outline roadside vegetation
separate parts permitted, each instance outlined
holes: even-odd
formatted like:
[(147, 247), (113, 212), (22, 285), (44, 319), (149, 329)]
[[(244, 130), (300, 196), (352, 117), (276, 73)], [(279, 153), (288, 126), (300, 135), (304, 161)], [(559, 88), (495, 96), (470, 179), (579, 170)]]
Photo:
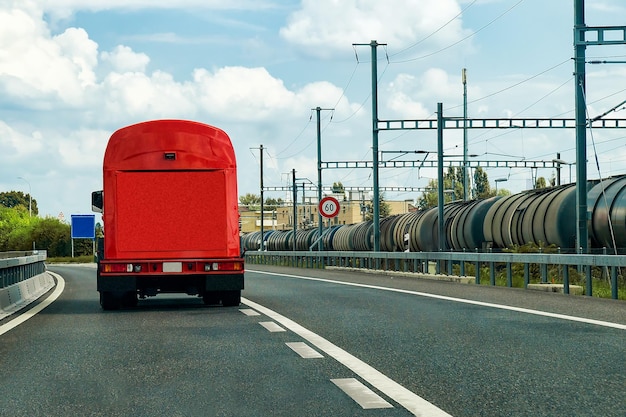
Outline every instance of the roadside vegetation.
[[(70, 225), (52, 217), (38, 217), (37, 200), (31, 199), (29, 195), (20, 192), (12, 191), (0, 193), (0, 252), (39, 250), (46, 250), (49, 259), (60, 258), (71, 258), (72, 248)], [(90, 256), (93, 262), (93, 241), (89, 239), (74, 239), (74, 257)], [(98, 224), (95, 231), (101, 235)]]
[[(564, 285), (564, 273), (562, 265), (546, 265), (542, 272), (540, 265), (532, 265), (529, 270), (529, 284), (543, 283)], [(593, 296), (601, 298), (611, 298), (612, 292), (609, 268), (593, 267), (591, 273)], [(539, 246), (532, 243), (503, 250), (503, 252), (514, 253), (558, 253), (558, 249), (555, 245), (545, 246)], [(586, 292), (587, 274), (573, 266), (568, 266), (569, 286), (580, 286)], [(524, 264), (512, 264), (511, 271), (511, 286), (515, 288), (524, 288)], [(496, 264), (495, 277), (495, 286), (508, 286), (506, 265)], [(619, 300), (626, 300), (626, 271), (618, 269), (617, 282)], [(480, 268), (480, 285), (491, 285), (491, 278), (489, 266), (485, 265)], [(465, 266), (465, 276), (475, 276), (475, 264), (467, 262)], [(456, 265), (452, 268), (455, 275), (459, 275), (460, 266)], [(542, 276), (545, 277), (542, 282)]]

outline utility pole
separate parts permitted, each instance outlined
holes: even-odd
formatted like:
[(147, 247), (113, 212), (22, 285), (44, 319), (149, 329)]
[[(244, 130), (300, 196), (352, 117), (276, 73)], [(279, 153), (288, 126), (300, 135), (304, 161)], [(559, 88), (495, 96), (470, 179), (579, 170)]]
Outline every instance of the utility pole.
[[(317, 159), (318, 181), (318, 205), (322, 198), (322, 168), (321, 145), (321, 119), (320, 115), (322, 110), (327, 110), (332, 111), (335, 109), (324, 109), (318, 106), (315, 109), (317, 117)], [(318, 234), (321, 238), (323, 231), (323, 218), (321, 214), (318, 209)], [(321, 251), (323, 250), (323, 240), (319, 238), (318, 246), (318, 250)]]
[(561, 155), (558, 151), (556, 154), (556, 158), (558, 162), (559, 161), (557, 164), (556, 171), (557, 172), (556, 177), (556, 185), (559, 186), (561, 185), (561, 162), (560, 164), (561, 159)]
[(378, 142), (378, 135), (379, 131), (378, 124), (378, 106), (377, 83), (377, 47), (382, 46), (387, 44), (379, 44), (376, 40), (372, 40), (369, 44), (353, 44), (353, 46), (360, 46), (369, 45), (371, 49), (371, 74), (372, 96), (372, 133), (373, 189), (373, 231), (374, 243), (373, 248), (374, 252), (380, 252), (380, 210), (379, 205), (380, 201), (379, 184), (379, 165)]
[(297, 193), (296, 174), (296, 170), (292, 168), (292, 178), (293, 200), (293, 234), (292, 238), (294, 255), (297, 249), (296, 244), (297, 222)]
[(585, 95), (586, 85), (585, 64), (586, 46), (583, 42), (585, 38), (585, 25), (584, 0), (575, 0), (575, 40), (574, 38), (575, 52), (574, 61), (575, 65), (575, 86), (576, 154), (576, 177), (577, 181), (576, 190), (577, 212), (577, 237), (576, 241), (579, 251), (587, 254), (588, 242), (587, 215), (587, 167), (586, 134), (587, 123), (586, 118), (586, 100)]
[(263, 145), (261, 144), (259, 149), (260, 151), (260, 210), (260, 232), (261, 238), (260, 247), (260, 251), (264, 251), (264, 193), (263, 170)]
[(437, 140), (438, 168), (437, 172), (438, 182), (438, 220), (439, 250), (443, 252), (446, 250), (445, 239), (444, 216), (444, 192), (445, 184), (444, 186), (443, 149), (443, 103), (437, 103)]
[(261, 237), (259, 250), (264, 252), (264, 192), (263, 169), (263, 152), (264, 148), (262, 144), (257, 148), (250, 148), (253, 149), (258, 149), (260, 152), (260, 212), (260, 233)]
[(463, 95), (463, 200), (467, 201), (468, 199), (469, 181), (467, 164), (468, 152), (467, 122), (467, 85), (466, 68), (463, 68), (462, 71)]

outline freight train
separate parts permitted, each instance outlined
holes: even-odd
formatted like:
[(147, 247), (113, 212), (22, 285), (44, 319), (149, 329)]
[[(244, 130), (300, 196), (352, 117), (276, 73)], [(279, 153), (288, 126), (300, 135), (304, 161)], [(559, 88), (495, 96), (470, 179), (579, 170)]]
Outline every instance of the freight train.
[[(472, 251), (497, 250), (531, 243), (541, 247), (553, 245), (565, 252), (575, 252), (576, 240), (576, 188), (574, 183), (561, 186), (531, 190), (515, 194), (465, 202), (457, 201), (444, 205), (445, 247), (452, 251)], [(587, 186), (588, 226), (591, 248), (617, 248), (622, 254), (626, 246), (626, 176), (589, 181)], [(439, 251), (438, 208), (434, 207), (426, 210), (385, 217), (380, 220), (380, 247), (383, 252), (414, 251)], [(322, 237), (324, 250), (347, 251), (371, 251), (373, 247), (373, 225), (370, 220), (356, 224), (332, 226)], [(313, 246), (319, 236), (318, 228), (305, 230), (297, 230), (294, 238), (293, 230), (271, 230), (264, 232), (264, 247), (270, 251), (286, 251), (295, 249), (299, 251), (317, 250)], [(253, 232), (241, 237), (244, 250), (260, 250), (261, 232)]]

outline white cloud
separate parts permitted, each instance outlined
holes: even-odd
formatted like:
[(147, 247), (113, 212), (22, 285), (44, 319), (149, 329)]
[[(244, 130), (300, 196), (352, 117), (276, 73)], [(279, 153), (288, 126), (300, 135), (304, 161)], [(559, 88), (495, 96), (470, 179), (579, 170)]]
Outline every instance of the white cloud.
[(102, 162), (102, 158), (106, 145), (106, 139), (110, 133), (106, 131), (98, 130), (91, 130), (80, 128), (66, 135), (62, 135), (54, 141), (57, 151), (60, 156), (59, 162), (61, 166), (73, 169), (90, 169), (95, 166), (99, 166)]
[(273, 77), (263, 68), (226, 67), (219, 69), (212, 73), (204, 69), (199, 69), (194, 72), (193, 78), (198, 87), (199, 100), (203, 107), (209, 114), (226, 116), (235, 120), (241, 120), (256, 121), (276, 117), (281, 113), (293, 111), (293, 102), (299, 101), (297, 95), (285, 87), (282, 81)]
[(145, 53), (136, 53), (129, 46), (118, 45), (110, 52), (102, 52), (100, 55), (101, 59), (104, 63), (108, 63), (111, 67), (112, 71), (120, 73), (129, 72), (145, 72), (146, 68), (150, 61), (150, 59)]
[(103, 80), (100, 90), (102, 97), (95, 104), (105, 112), (101, 116), (109, 125), (122, 123), (138, 121), (145, 119), (180, 117), (184, 115), (191, 119), (197, 112), (194, 100), (194, 90), (183, 84), (177, 83), (170, 74), (156, 70), (151, 76), (141, 72), (111, 73)]
[[(143, 0), (96, 2), (84, 0), (0, 0), (0, 167), (1, 189), (23, 187), (18, 180), (7, 180), (21, 175), (29, 179), (44, 214), (71, 213), (88, 206), (90, 190), (99, 188), (103, 151), (111, 132), (125, 125), (154, 118), (178, 118), (198, 120), (224, 128), (234, 141), (239, 164), (239, 191), (258, 192), (258, 168), (250, 151), (261, 143), (267, 148), (266, 185), (281, 185), (281, 175), (296, 167), (299, 177), (316, 178), (315, 143), (315, 107), (335, 108), (334, 112), (322, 111), (323, 160), (330, 161), (371, 159), (371, 126), (369, 92), (369, 65), (359, 66), (342, 92), (349, 70), (341, 61), (297, 60), (283, 50), (286, 40), (312, 53), (333, 53), (354, 43), (377, 39), (398, 51), (426, 38), (461, 11), (454, 0), (391, 0), (384, 2), (345, 0), (304, 0), (283, 27), (281, 40), (256, 31), (253, 39), (245, 32), (188, 34), (177, 26), (157, 28), (171, 40), (221, 36), (251, 45), (242, 55), (233, 52), (233, 43), (207, 42), (197, 48), (208, 57), (220, 56), (219, 65), (203, 67), (201, 58), (175, 76), (168, 57), (159, 57), (157, 50), (141, 49), (154, 33), (119, 32), (113, 27), (91, 33), (72, 20), (72, 28), (50, 23), (51, 15), (70, 17), (76, 10), (84, 10), (176, 7), (180, 10), (216, 8), (217, 1), (183, 0), (174, 3)], [(379, 116), (384, 119), (433, 117), (437, 102), (444, 102), (446, 115), (461, 115), (462, 93), (460, 67), (463, 57), (449, 57), (389, 66), (379, 74)], [(480, 101), (473, 101), (508, 87), (528, 77), (521, 66), (480, 80), (480, 69), (470, 66), (469, 99), (470, 117), (498, 117), (528, 109), (523, 115), (553, 115), (573, 109), (573, 84), (552, 93), (571, 73), (570, 67), (558, 76), (542, 78)], [(552, 158), (555, 149), (562, 150), (563, 159), (572, 160), (572, 140), (554, 140), (572, 132), (517, 131), (505, 136), (502, 131), (470, 131), (471, 152), (498, 152), (499, 148), (511, 153)], [(587, 76), (592, 113), (599, 114), (623, 100), (616, 92), (623, 90), (624, 71), (616, 67)], [(434, 132), (383, 132), (379, 140), (384, 149), (434, 149)], [(437, 50), (467, 35), (459, 18), (406, 54)], [(324, 182), (342, 181), (346, 185), (371, 185), (371, 170), (325, 170)], [(392, 181), (411, 181), (421, 173), (386, 172), (384, 176)], [(459, 131), (446, 132), (446, 147), (458, 143)], [(259, 61), (259, 50), (266, 52), (276, 48), (275, 54)], [(249, 2), (219, 2), (233, 9)], [(284, 11), (266, 28), (278, 28)], [(533, 104), (546, 95), (549, 99)], [(353, 57), (351, 49), (344, 57)]]
[(43, 148), (43, 139), (40, 131), (33, 131), (30, 135), (20, 132), (10, 126), (6, 123), (0, 120), (0, 148), (4, 157), (16, 157), (26, 156), (32, 153), (39, 151)]
[[(175, 2), (167, 0), (37, 0), (37, 4), (42, 9), (51, 14), (54, 20), (60, 20), (70, 18), (76, 11), (85, 10), (95, 12), (100, 11), (118, 9), (124, 10), (143, 9), (166, 9), (209, 10), (257, 10), (277, 7), (272, 1), (260, 0), (231, 0), (226, 2), (222, 0), (179, 0)], [(12, 0), (16, 3), (21, 2), (33, 2), (30, 0)]]
[[(0, 89), (10, 96), (18, 97), (25, 106), (37, 108), (49, 108), (50, 102), (59, 99), (66, 105), (76, 106), (80, 104), (83, 88), (94, 84), (95, 80), (93, 69), (97, 61), (97, 44), (89, 39), (87, 34), (83, 29), (69, 28), (59, 35), (52, 37), (43, 21), (41, 10), (26, 8), (0, 9), (0, 38), (2, 45), (0, 56)], [(38, 101), (28, 102), (37, 96)]]
[[(11, 123), (0, 114), (0, 170), (8, 169), (29, 178), (43, 214), (55, 214), (64, 203), (53, 203), (57, 197), (88, 201), (89, 190), (98, 186), (103, 154), (109, 135), (117, 128), (140, 121), (161, 118), (175, 118), (201, 120), (224, 128), (231, 136), (237, 148), (243, 149), (262, 140), (275, 153), (279, 151), (282, 141), (298, 138), (290, 152), (310, 148), (310, 156), (316, 151), (309, 146), (313, 136), (297, 137), (309, 116), (311, 107), (337, 105), (337, 113), (347, 117), (359, 108), (342, 95), (341, 89), (326, 81), (307, 83), (295, 88), (288, 88), (280, 78), (273, 76), (266, 68), (235, 66), (195, 70), (188, 81), (179, 81), (166, 71), (158, 70), (148, 73), (149, 56), (126, 45), (118, 45), (107, 51), (98, 52), (99, 46), (84, 29), (76, 27), (65, 28), (55, 35), (49, 29), (42, 12), (32, 2), (23, 2), (12, 8), (0, 8), (0, 106), (14, 110), (19, 117)], [(82, 196), (71, 197), (54, 188), (64, 176), (75, 178), (87, 172)], [(301, 159), (274, 160), (277, 172), (285, 170), (285, 164), (296, 163), (314, 173), (315, 167), (306, 156)], [(241, 175), (244, 186), (258, 182), (252, 177)], [(81, 187), (79, 182), (71, 181), (73, 190)], [(346, 126), (343, 135), (348, 137), (351, 129)], [(17, 186), (1, 184), (3, 188)]]
[(458, 102), (460, 90), (460, 74), (456, 77), (449, 75), (445, 70), (438, 68), (432, 68), (427, 70), (420, 75), (416, 75), (401, 73), (391, 82), (387, 86), (388, 95), (387, 106), (396, 112), (398, 116), (408, 119), (416, 119), (433, 118), (433, 112), (437, 103), (432, 102), (432, 97), (439, 97), (438, 101), (445, 103)]
[(290, 42), (307, 47), (309, 53), (320, 56), (328, 56), (333, 51), (340, 50), (344, 51), (354, 43), (368, 43), (373, 40), (392, 45), (396, 50), (408, 47), (432, 34), (443, 26), (447, 25), (420, 48), (423, 50), (434, 45), (446, 45), (459, 39), (463, 33), (460, 20), (454, 20), (445, 25), (461, 11), (455, 0), (390, 0), (386, 1), (372, 0), (303, 0), (301, 8), (290, 15), (287, 25), (280, 30), (281, 36)]

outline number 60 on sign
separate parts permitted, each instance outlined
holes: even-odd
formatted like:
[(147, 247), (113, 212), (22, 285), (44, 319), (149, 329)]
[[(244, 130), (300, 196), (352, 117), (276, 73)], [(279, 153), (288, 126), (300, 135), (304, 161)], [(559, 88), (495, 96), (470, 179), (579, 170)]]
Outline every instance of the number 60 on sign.
[(323, 198), (320, 202), (318, 208), (321, 215), (327, 218), (332, 218), (338, 215), (340, 209), (340, 205), (337, 199), (333, 197), (328, 196)]

